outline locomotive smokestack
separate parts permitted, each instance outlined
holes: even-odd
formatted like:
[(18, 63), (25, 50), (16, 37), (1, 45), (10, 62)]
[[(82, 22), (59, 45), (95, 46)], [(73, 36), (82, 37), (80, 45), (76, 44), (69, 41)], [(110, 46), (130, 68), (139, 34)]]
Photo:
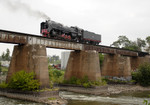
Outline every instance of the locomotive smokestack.
[(15, 11), (22, 10), (24, 14), (25, 12), (28, 16), (32, 16), (38, 18), (42, 18), (46, 20), (50, 20), (50, 17), (48, 16), (43, 12), (37, 10), (33, 10), (28, 4), (24, 3), (20, 0), (0, 0), (0, 3), (5, 5), (8, 9), (14, 12)]
[(50, 22), (51, 20), (50, 19), (46, 19), (46, 22)]

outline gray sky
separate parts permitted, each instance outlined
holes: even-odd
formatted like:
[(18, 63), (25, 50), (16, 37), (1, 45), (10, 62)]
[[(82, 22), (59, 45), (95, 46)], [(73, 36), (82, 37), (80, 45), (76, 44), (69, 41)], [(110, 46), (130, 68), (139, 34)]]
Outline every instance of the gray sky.
[[(16, 31), (21, 32), (30, 33), (40, 35), (40, 22), (44, 21), (46, 17), (46, 15), (50, 17), (52, 21), (53, 20), (56, 21), (68, 26), (77, 26), (86, 30), (94, 32), (102, 35), (102, 45), (109, 45), (113, 43), (113, 42), (117, 40), (119, 35), (125, 35), (131, 40), (136, 40), (136, 38), (140, 38), (144, 39), (148, 36), (150, 35), (150, 0), (0, 0), (0, 29)], [(10, 45), (0, 44), (0, 55), (8, 46), (12, 51), (13, 47), (14, 46)], [(54, 50), (48, 49), (48, 55), (53, 54), (60, 55), (61, 50)]]

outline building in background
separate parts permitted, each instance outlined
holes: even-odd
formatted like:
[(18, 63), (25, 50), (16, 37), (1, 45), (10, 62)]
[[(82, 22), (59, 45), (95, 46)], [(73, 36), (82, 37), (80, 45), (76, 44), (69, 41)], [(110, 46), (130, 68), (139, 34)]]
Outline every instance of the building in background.
[(62, 70), (66, 69), (66, 68), (70, 54), (70, 52), (68, 51), (64, 52), (62, 52), (61, 55), (61, 68)]
[(5, 67), (9, 67), (10, 63), (10, 61), (1, 61), (1, 66)]

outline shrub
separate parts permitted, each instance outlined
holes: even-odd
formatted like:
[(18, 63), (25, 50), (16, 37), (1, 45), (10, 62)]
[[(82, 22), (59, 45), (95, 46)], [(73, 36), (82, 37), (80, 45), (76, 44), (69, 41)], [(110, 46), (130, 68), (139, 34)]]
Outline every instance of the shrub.
[(100, 52), (99, 57), (100, 67), (102, 67), (104, 59), (104, 55), (101, 53)]
[(20, 71), (16, 73), (15, 73), (10, 80), (8, 84), (8, 87), (14, 89), (22, 90), (27, 91), (31, 91), (39, 89), (40, 84), (38, 80), (35, 80), (35, 74), (33, 72), (29, 73), (27, 73), (24, 71)]
[[(143, 102), (143, 104), (148, 105), (150, 105), (150, 104), (149, 100), (146, 100), (146, 98)], [(149, 96), (150, 98), (150, 95)]]
[(68, 82), (71, 84), (76, 84), (78, 79), (75, 77), (71, 77), (71, 78)]
[(51, 69), (50, 71), (49, 69), (49, 75), (50, 81), (53, 83), (51, 84), (56, 83), (62, 83), (62, 82), (64, 79), (64, 71), (55, 69)]
[(49, 84), (50, 88), (53, 88), (53, 84), (54, 84), (51, 80)]
[(48, 67), (49, 70), (54, 69), (54, 67), (50, 65)]
[(88, 76), (85, 76), (81, 79), (75, 77), (71, 77), (69, 80), (64, 80), (63, 83), (66, 84), (70, 84), (81, 85), (86, 88), (93, 86), (99, 86), (106, 85), (106, 82), (102, 80), (101, 82), (101, 79), (97, 81), (90, 81), (88, 78)]
[(133, 72), (131, 73), (132, 77), (132, 80), (137, 80), (138, 78), (137, 79), (138, 75), (137, 77), (138, 73), (137, 72)]
[(76, 82), (77, 85), (82, 85), (82, 83), (80, 79), (77, 79)]
[(56, 78), (60, 78), (58, 77), (62, 76), (62, 74), (59, 70), (55, 70), (54, 69), (53, 74)]
[(88, 76), (84, 76), (81, 80), (82, 83), (88, 83), (89, 81), (89, 80)]
[(83, 87), (87, 88), (91, 86), (91, 84), (87, 83), (83, 83)]
[(0, 88), (7, 88), (8, 86), (9, 85), (4, 82), (3, 81), (0, 85)]
[(150, 105), (149, 101), (148, 100), (144, 100), (143, 103), (143, 104), (148, 105)]
[(139, 83), (140, 85), (145, 86), (150, 86), (150, 64), (146, 63), (145, 63), (141, 65), (140, 65), (137, 72), (132, 73), (132, 79)]

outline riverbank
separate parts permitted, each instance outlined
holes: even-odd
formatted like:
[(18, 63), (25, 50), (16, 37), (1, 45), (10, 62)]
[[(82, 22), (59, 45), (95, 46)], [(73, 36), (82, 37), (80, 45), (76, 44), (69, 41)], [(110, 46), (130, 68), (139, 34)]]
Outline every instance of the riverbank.
[(41, 103), (49, 105), (60, 105), (65, 104), (68, 102), (60, 97), (59, 96), (59, 91), (52, 91), (36, 92), (25, 92), (13, 90), (1, 89), (0, 90), (0, 96), (11, 98), (23, 100), (27, 101), (31, 101), (39, 103)]
[[(114, 94), (119, 94), (125, 92), (127, 93), (134, 92), (138, 91), (137, 92), (141, 91), (142, 92), (146, 91), (150, 91), (150, 87), (143, 87), (136, 85), (116, 85), (112, 84), (114, 85), (99, 86), (90, 88), (86, 88), (77, 86), (59, 86), (59, 90), (62, 91), (66, 91), (78, 93), (83, 94), (88, 94), (100, 96), (110, 96)], [(61, 95), (59, 97), (59, 91), (55, 91), (48, 92), (50, 91), (40, 92), (23, 92), (10, 90), (4, 89), (0, 89), (0, 96), (11, 98), (24, 100), (29, 101), (31, 101), (39, 103), (43, 103), (49, 105), (60, 105), (67, 104), (67, 101), (63, 99), (68, 99)]]
[(150, 91), (150, 87), (144, 87), (137, 85), (108, 85), (108, 95), (115, 94), (120, 94), (118, 93), (133, 91), (131, 92), (138, 91)]
[(116, 85), (112, 84), (114, 85), (99, 86), (92, 88), (88, 88), (73, 86), (59, 86), (60, 90), (62, 91), (66, 91), (78, 93), (87, 94), (95, 95), (108, 96), (114, 94), (119, 94), (123, 92), (126, 92), (133, 91), (131, 92), (136, 91), (150, 91), (150, 87), (144, 87), (137, 85), (122, 85), (118, 84), (120, 85)]

